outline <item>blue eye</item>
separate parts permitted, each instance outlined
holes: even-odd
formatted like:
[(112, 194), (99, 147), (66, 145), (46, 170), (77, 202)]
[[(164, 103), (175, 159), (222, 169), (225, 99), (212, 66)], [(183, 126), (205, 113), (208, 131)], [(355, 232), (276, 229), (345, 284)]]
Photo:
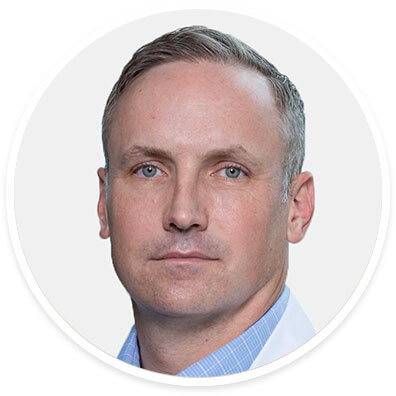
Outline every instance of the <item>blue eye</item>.
[(226, 176), (230, 178), (238, 178), (241, 174), (241, 170), (237, 168), (233, 167), (229, 167), (225, 169)]
[(247, 176), (247, 173), (242, 169), (238, 167), (240, 166), (234, 166), (230, 165), (232, 166), (224, 167), (215, 173), (216, 174), (226, 179), (239, 179), (243, 178)]
[(142, 172), (145, 177), (152, 177), (156, 175), (157, 173), (158, 168), (157, 168), (153, 166), (145, 166), (142, 168)]
[(160, 171), (156, 166), (150, 165), (144, 165), (139, 168), (134, 172), (138, 177), (145, 178), (152, 178), (157, 175)]

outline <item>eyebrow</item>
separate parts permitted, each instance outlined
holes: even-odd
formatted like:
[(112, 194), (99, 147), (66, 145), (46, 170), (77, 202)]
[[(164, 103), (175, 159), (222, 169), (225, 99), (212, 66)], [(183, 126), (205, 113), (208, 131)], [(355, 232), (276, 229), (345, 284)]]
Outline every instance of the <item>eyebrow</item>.
[[(241, 160), (248, 162), (252, 166), (260, 166), (260, 161), (242, 145), (235, 145), (225, 148), (214, 149), (204, 154), (204, 162), (208, 162), (217, 159), (228, 159)], [(132, 158), (139, 156), (153, 157), (166, 160), (171, 160), (172, 156), (171, 152), (157, 147), (149, 146), (134, 145), (121, 155), (121, 165), (126, 166)]]
[(165, 159), (170, 159), (172, 155), (168, 151), (158, 148), (150, 146), (145, 146), (135, 145), (126, 151), (121, 155), (121, 165), (126, 166), (132, 158), (139, 156), (144, 156), (160, 158)]

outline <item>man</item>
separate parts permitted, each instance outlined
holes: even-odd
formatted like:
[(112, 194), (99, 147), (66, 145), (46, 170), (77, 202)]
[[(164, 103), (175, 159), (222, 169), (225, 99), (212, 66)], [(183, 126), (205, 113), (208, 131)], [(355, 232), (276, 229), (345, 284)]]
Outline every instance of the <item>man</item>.
[(100, 195), (98, 206), (102, 238), (111, 238), (112, 259), (119, 278), (131, 297), (135, 323), (119, 355), (122, 361), (157, 372), (185, 376), (212, 376), (236, 373), (270, 362), (295, 349), (314, 335), (311, 324), (285, 284), (288, 266), (288, 243), (300, 242), (307, 230), (314, 210), (314, 191), (312, 174), (301, 171), (304, 155), (304, 119), (303, 103), (293, 84), (272, 65), (248, 46), (231, 36), (200, 26), (193, 26), (171, 32), (142, 47), (125, 67), (107, 102), (103, 119), (103, 141), (106, 166), (99, 169)]

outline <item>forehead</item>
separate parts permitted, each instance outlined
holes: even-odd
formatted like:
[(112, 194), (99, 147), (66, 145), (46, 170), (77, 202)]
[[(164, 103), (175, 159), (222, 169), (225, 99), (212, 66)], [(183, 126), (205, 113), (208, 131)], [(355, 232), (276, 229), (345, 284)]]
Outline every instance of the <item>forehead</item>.
[(258, 155), (261, 150), (280, 153), (280, 132), (278, 115), (270, 84), (264, 76), (253, 70), (242, 67), (204, 61), (199, 63), (181, 62), (174, 62), (157, 66), (140, 76), (127, 90), (120, 99), (114, 114), (108, 145), (110, 160), (132, 145), (151, 145), (178, 153), (192, 152), (204, 154), (206, 150), (240, 145)]

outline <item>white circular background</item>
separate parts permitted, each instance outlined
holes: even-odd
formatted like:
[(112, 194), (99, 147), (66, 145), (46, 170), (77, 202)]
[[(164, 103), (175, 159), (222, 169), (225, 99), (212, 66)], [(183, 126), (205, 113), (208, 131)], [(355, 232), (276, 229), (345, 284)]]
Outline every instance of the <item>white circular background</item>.
[[(98, 189), (96, 169), (104, 163), (101, 145), (101, 119), (106, 99), (121, 70), (137, 48), (166, 32), (183, 26), (202, 24), (234, 35), (256, 49), (294, 82), (305, 103), (307, 123), (306, 130), (306, 158), (304, 169), (314, 173), (316, 188), (316, 213), (307, 235), (299, 245), (290, 245), (290, 268), (287, 282), (311, 319), (319, 337), (325, 327), (351, 298), (364, 274), (372, 256), (380, 226), (382, 201), (381, 164), (369, 123), (357, 100), (343, 80), (328, 63), (308, 46), (281, 29), (250, 17), (220, 11), (188, 10), (155, 15), (129, 23), (101, 37), (75, 56), (56, 76), (43, 92), (27, 123), (21, 142), (15, 170), (14, 209), (19, 241), (14, 241), (16, 249), (20, 248), (41, 291), (56, 311), (82, 338), (74, 334), (74, 338), (93, 352), (92, 344), (109, 355), (116, 356), (131, 327), (133, 320), (129, 297), (116, 277), (111, 262), (109, 241), (100, 240), (96, 208)], [(144, 372), (112, 359), (103, 359), (133, 373)], [(105, 354), (95, 353), (103, 358)]]

